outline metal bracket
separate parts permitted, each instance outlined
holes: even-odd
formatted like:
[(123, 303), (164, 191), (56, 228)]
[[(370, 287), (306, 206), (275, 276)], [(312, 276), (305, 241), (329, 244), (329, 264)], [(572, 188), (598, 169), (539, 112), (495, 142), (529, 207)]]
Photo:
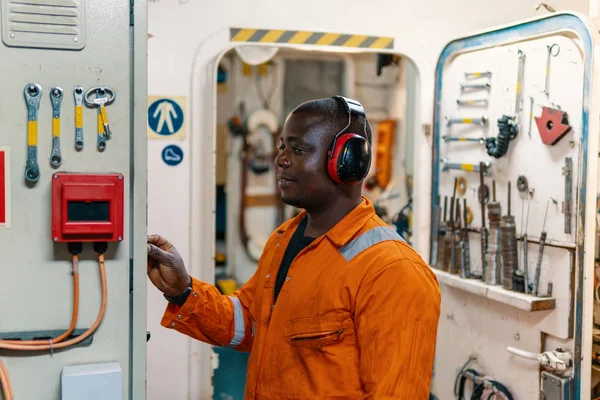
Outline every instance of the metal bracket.
[[(59, 336), (67, 330), (65, 329), (61, 330), (52, 330), (34, 331), (12, 332), (0, 332), (0, 340), (48, 340)], [(87, 332), (88, 328), (84, 328), (80, 329), (76, 329), (63, 341), (73, 339)], [(93, 342), (93, 334), (88, 337), (74, 346), (79, 346), (83, 345), (88, 346)]]
[(564, 226), (564, 233), (571, 233), (572, 209), (572, 180), (573, 166), (571, 157), (565, 157), (565, 165), (562, 170), (565, 177), (565, 198), (562, 204), (562, 211), (565, 215)]

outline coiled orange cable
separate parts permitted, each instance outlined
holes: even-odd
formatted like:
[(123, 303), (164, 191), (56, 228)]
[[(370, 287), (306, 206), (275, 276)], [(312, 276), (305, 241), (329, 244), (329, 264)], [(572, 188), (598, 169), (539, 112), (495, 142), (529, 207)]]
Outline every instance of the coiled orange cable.
[[(104, 255), (100, 254), (98, 260), (101, 277), (102, 293), (102, 304), (97, 318), (93, 325), (83, 334), (65, 342), (64, 338), (68, 337), (74, 328), (77, 317), (79, 291), (78, 266), (78, 259), (76, 260), (74, 255), (74, 283), (76, 280), (76, 291), (77, 301), (73, 311), (72, 327), (67, 331), (53, 340), (13, 341), (6, 340), (4, 341), (0, 340), (0, 349), (26, 351), (41, 351), (59, 349), (67, 347), (78, 343), (84, 340), (92, 334), (100, 324), (104, 316), (107, 302), (107, 285), (104, 259)], [(4, 394), (5, 400), (14, 400), (14, 395), (9, 375), (4, 365), (0, 360), (0, 382)], [(50, 344), (40, 344), (48, 342)], [(60, 339), (58, 343), (56, 341)]]
[(5, 400), (14, 400), (14, 396), (12, 388), (12, 385), (5, 366), (4, 365), (0, 359), (0, 381), (3, 391), (3, 396)]
[(4, 341), (0, 341), (0, 349), (11, 350), (17, 350), (40, 351), (60, 349), (79, 343), (91, 335), (97, 328), (100, 324), (103, 318), (105, 312), (107, 300), (107, 291), (106, 274), (104, 260), (104, 254), (99, 254), (99, 264), (101, 276), (102, 292), (102, 302), (99, 314), (93, 325), (84, 333), (70, 340), (61, 342), (56, 344), (22, 345), (10, 343), (5, 343)]
[[(72, 315), (71, 324), (67, 331), (56, 337), (51, 340), (53, 344), (58, 343), (62, 341), (66, 338), (74, 331), (77, 321), (78, 316), (79, 296), (79, 272), (78, 255), (73, 255), (73, 274), (74, 296), (73, 310)], [(33, 345), (47, 343), (50, 341), (43, 339), (41, 340), (1, 340), (0, 343), (5, 343), (29, 345)]]

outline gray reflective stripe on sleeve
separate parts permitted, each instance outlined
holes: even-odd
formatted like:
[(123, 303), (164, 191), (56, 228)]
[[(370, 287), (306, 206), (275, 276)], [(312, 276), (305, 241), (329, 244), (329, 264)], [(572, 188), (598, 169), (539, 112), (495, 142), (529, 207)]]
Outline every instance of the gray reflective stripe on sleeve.
[(240, 302), (237, 297), (229, 296), (234, 306), (234, 323), (235, 333), (230, 343), (229, 342), (229, 347), (235, 348), (240, 344), (244, 337), (245, 332), (243, 310)]
[(339, 249), (339, 251), (344, 258), (349, 262), (355, 257), (363, 251), (376, 244), (385, 241), (395, 240), (396, 241), (405, 241), (393, 228), (380, 226), (365, 232)]

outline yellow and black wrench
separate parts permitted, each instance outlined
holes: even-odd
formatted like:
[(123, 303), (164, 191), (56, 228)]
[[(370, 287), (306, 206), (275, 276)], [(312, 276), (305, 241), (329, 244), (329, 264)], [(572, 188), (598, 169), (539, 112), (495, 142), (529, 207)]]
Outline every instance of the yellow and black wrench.
[(32, 183), (37, 182), (40, 176), (40, 172), (37, 159), (38, 141), (38, 112), (40, 104), (40, 100), (42, 95), (42, 89), (40, 85), (33, 83), (28, 83), (24, 89), (24, 94), (27, 106), (28, 112), (27, 141), (28, 145), (28, 155), (25, 172), (25, 178), (27, 182)]
[[(96, 86), (87, 90), (84, 96), (85, 104), (89, 107), (98, 107), (98, 136), (97, 147), (99, 151), (104, 151), (106, 147), (106, 138), (112, 135), (107, 117), (106, 106), (112, 103), (115, 98), (115, 94), (114, 90), (106, 86)], [(95, 99), (90, 98), (91, 94), (95, 94)]]
[(50, 98), (52, 105), (53, 112), (52, 127), (52, 132), (53, 140), (50, 161), (52, 167), (56, 168), (60, 166), (62, 162), (62, 157), (60, 147), (60, 115), (61, 105), (63, 98), (63, 90), (59, 87), (53, 87), (50, 92)]
[(83, 89), (80, 85), (74, 88), (75, 114), (75, 148), (79, 151), (83, 149), (84, 142), (83, 133)]

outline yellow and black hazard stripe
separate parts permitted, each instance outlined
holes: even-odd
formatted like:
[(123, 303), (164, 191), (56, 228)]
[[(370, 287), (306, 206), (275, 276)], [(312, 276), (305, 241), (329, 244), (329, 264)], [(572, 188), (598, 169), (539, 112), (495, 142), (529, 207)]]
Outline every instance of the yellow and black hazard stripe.
[(393, 37), (388, 37), (357, 35), (338, 33), (315, 32), (305, 31), (279, 30), (239, 28), (230, 28), (230, 42), (278, 43), (315, 45), (348, 47), (359, 48), (382, 49), (393, 49), (394, 41)]

